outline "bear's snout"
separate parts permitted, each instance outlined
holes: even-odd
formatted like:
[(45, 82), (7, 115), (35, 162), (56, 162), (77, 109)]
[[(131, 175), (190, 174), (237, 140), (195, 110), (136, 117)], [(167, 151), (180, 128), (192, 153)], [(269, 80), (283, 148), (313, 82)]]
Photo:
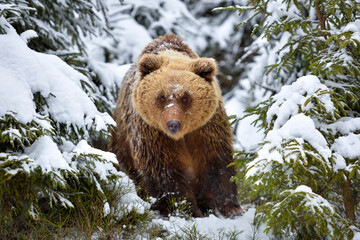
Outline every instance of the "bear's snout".
[(186, 129), (184, 129), (185, 125), (186, 125), (185, 120), (185, 115), (183, 111), (179, 105), (175, 102), (168, 104), (169, 107), (165, 107), (162, 113), (161, 120), (160, 119), (161, 125), (161, 130), (165, 133), (170, 137), (176, 140), (182, 138), (186, 133)]
[(180, 129), (181, 127), (181, 123), (178, 121), (169, 121), (168, 123), (167, 121), (167, 125), (166, 123), (168, 129), (171, 133), (171, 134), (175, 135)]

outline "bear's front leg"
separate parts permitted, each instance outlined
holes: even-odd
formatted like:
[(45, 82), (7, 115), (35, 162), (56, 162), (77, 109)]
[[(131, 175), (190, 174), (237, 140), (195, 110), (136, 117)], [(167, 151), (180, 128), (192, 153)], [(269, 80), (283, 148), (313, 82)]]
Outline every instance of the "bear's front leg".
[[(241, 215), (243, 212), (239, 203), (236, 184), (230, 181), (231, 177), (236, 174), (234, 167), (228, 167), (229, 164), (233, 162), (232, 151), (233, 153), (231, 129), (227, 128), (227, 123), (220, 124), (221, 120), (220, 115), (212, 120), (209, 124), (205, 125), (202, 130), (195, 132), (187, 138), (189, 149), (190, 147), (193, 155), (200, 164), (201, 174), (199, 174), (198, 193), (200, 208), (208, 209), (212, 209), (216, 215), (222, 215), (226, 217), (231, 217)], [(213, 135), (208, 133), (217, 133), (217, 135)]]
[(152, 172), (146, 173), (142, 172), (141, 177), (145, 193), (156, 198), (156, 202), (152, 205), (151, 209), (159, 211), (162, 216), (168, 216), (169, 212), (169, 204), (174, 198), (180, 201), (185, 200), (190, 204), (193, 217), (203, 217), (202, 213), (198, 206), (193, 187), (187, 179), (186, 176), (181, 170), (175, 169), (168, 166), (163, 167), (161, 172), (151, 173)]
[[(232, 167), (227, 167), (227, 161), (224, 161), (224, 157), (230, 157), (223, 154), (224, 153), (219, 153), (218, 156), (209, 159), (210, 164), (206, 170), (205, 178), (204, 176), (203, 180), (203, 184), (205, 187), (205, 192), (209, 192), (211, 193), (210, 197), (214, 198), (215, 205), (220, 214), (226, 217), (232, 217), (239, 216), (243, 214), (243, 210), (240, 206), (238, 198), (237, 187), (235, 183), (230, 181), (231, 177), (235, 175), (235, 169)], [(216, 210), (214, 214), (217, 214)]]

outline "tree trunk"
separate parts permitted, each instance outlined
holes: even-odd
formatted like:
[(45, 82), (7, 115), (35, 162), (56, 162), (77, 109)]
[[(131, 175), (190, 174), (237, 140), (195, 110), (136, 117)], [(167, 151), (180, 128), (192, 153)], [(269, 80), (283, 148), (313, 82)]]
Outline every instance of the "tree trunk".
[(327, 17), (323, 15), (321, 8), (320, 10), (320, 5), (319, 1), (316, 1), (315, 4), (316, 13), (319, 20), (319, 25), (320, 23), (321, 30), (326, 30), (326, 27), (325, 22)]
[(344, 179), (343, 186), (343, 193), (345, 209), (346, 216), (352, 221), (355, 221), (355, 211), (354, 207), (356, 204), (356, 199), (353, 192), (352, 187), (350, 180), (345, 181)]

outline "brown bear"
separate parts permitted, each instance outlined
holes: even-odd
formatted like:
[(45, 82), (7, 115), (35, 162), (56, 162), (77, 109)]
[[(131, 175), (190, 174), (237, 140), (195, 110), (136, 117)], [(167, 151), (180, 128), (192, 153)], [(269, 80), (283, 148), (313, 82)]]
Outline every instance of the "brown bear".
[(113, 117), (118, 125), (112, 133), (109, 149), (116, 154), (121, 170), (128, 172), (135, 182), (141, 185), (145, 194), (157, 198), (156, 202), (152, 205), (152, 209), (159, 210), (162, 215), (168, 215), (167, 204), (170, 197), (177, 199), (185, 199), (190, 203), (193, 216), (201, 217), (210, 210), (215, 214), (230, 217), (243, 214), (239, 204), (236, 185), (229, 180), (235, 173), (234, 167), (227, 167), (232, 161), (233, 144), (232, 130), (229, 126), (219, 86), (215, 78), (217, 66), (214, 60), (207, 58), (199, 58), (180, 37), (173, 34), (167, 34), (154, 40), (145, 47), (137, 61), (129, 70), (125, 76), (118, 97)]

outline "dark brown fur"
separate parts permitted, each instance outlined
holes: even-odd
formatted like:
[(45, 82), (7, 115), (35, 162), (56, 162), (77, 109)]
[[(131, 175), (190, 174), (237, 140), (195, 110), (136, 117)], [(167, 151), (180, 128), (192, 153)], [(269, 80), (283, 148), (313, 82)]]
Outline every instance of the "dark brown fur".
[[(167, 214), (167, 201), (169, 197), (175, 197), (181, 199), (185, 198), (191, 203), (193, 216), (200, 217), (208, 210), (213, 210), (215, 214), (220, 214), (227, 217), (243, 214), (238, 201), (236, 185), (229, 180), (235, 173), (234, 167), (227, 167), (233, 160), (232, 135), (231, 128), (227, 127), (229, 123), (223, 120), (227, 118), (221, 98), (217, 99), (219, 103), (214, 115), (201, 127), (191, 132), (187, 133), (181, 139), (173, 139), (162, 131), (146, 123), (134, 107), (131, 98), (135, 80), (143, 75), (138, 72), (139, 66), (134, 64), (124, 78), (118, 97), (117, 104), (114, 114), (114, 118), (117, 124), (116, 130), (112, 132), (112, 139), (108, 149), (116, 154), (121, 170), (128, 172), (137, 183), (142, 185), (144, 193), (158, 199), (152, 208), (160, 211), (161, 214)], [(140, 57), (145, 54), (154, 54), (171, 49), (185, 54), (192, 58), (198, 58), (197, 54), (192, 51), (177, 35), (166, 35), (151, 42), (143, 51)], [(154, 108), (158, 103), (154, 101)], [(153, 103), (148, 103), (151, 107)]]

